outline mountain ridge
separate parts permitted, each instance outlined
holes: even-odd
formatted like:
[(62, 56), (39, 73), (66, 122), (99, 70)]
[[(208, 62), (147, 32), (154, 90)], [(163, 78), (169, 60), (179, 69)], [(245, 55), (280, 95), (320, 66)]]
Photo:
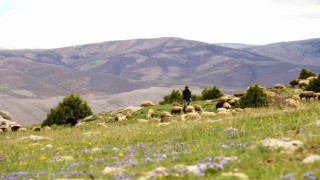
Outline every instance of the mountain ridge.
[[(238, 49), (195, 41), (166, 37), (167, 38), (139, 39), (105, 42), (61, 48), (42, 50), (0, 50), (0, 95), (9, 96), (12, 100), (27, 99), (45, 99), (64, 96), (72, 92), (82, 95), (95, 95), (105, 98), (116, 94), (154, 87), (170, 87), (176, 85), (193, 85), (201, 88), (216, 85), (226, 92), (237, 92), (241, 91), (250, 85), (257, 82), (264, 86), (271, 86), (275, 83), (281, 83), (286, 84), (298, 75), (303, 66), (317, 73), (320, 73), (320, 39), (315, 39), (282, 43), (275, 43), (267, 45)], [(106, 109), (111, 104), (99, 103), (96, 109)], [(42, 111), (48, 111), (47, 105)], [(23, 115), (17, 115), (19, 121)], [(298, 59), (304, 57), (303, 61)], [(25, 94), (32, 94), (26, 97)]]

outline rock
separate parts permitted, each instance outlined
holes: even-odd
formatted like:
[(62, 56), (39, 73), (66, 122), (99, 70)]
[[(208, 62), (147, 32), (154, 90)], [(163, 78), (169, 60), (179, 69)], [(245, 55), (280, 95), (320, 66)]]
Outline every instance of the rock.
[(121, 174), (125, 169), (117, 167), (105, 167), (105, 168), (102, 173), (105, 174)]
[(188, 167), (186, 168), (188, 173), (195, 175), (199, 175), (202, 171), (201, 170), (205, 171), (204, 170), (208, 167), (204, 164), (199, 164), (195, 165), (186, 166)]
[(21, 140), (25, 140), (28, 139), (32, 141), (48, 140), (51, 140), (51, 138), (44, 137), (42, 136), (30, 135), (28, 138), (28, 136), (20, 138)]
[(312, 163), (319, 162), (320, 160), (320, 155), (311, 155), (309, 156), (302, 160), (304, 161), (301, 162), (309, 164)]
[(44, 147), (47, 148), (52, 148), (54, 147), (50, 144), (48, 144)]
[(0, 128), (0, 133), (3, 132), (2, 128), (1, 130)]
[(78, 122), (75, 126), (75, 128), (82, 128), (87, 124), (80, 122)]
[(37, 132), (35, 131), (41, 131), (41, 127), (39, 125), (38, 127), (33, 127), (32, 130), (33, 131)]
[(43, 131), (51, 131), (51, 128), (49, 126), (45, 126), (41, 128)]
[(168, 175), (167, 171), (166, 173), (167, 169), (164, 167), (158, 167), (153, 170), (148, 172), (147, 172), (145, 176), (143, 176), (140, 178), (138, 179), (140, 180), (153, 179), (157, 178), (155, 179), (161, 179), (163, 177)]
[(281, 148), (287, 153), (291, 153), (297, 150), (303, 146), (303, 144), (302, 142), (298, 140), (294, 140), (286, 142), (281, 140), (275, 139), (265, 139), (261, 141), (261, 142), (262, 147), (265, 147), (271, 149), (276, 149)]
[(236, 177), (240, 179), (241, 180), (248, 180), (249, 178), (246, 174), (238, 172), (236, 173), (230, 172), (226, 172), (228, 173), (223, 173), (220, 175), (227, 177)]
[(169, 123), (160, 123), (156, 126), (167, 126), (171, 124), (172, 123), (167, 122)]
[(146, 117), (148, 118), (152, 118), (154, 113), (154, 109), (149, 109)]

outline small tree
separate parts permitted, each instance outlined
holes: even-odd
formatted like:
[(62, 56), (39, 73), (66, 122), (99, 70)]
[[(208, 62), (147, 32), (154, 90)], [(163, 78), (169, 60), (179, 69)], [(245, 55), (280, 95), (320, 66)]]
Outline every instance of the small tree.
[(85, 101), (83, 101), (79, 95), (71, 94), (70, 95), (64, 98), (63, 101), (58, 104), (58, 106), (50, 110), (50, 111), (47, 115), (47, 119), (43, 121), (42, 126), (46, 125), (50, 126), (54, 124), (58, 125), (69, 124), (75, 125), (78, 121), (78, 120), (86, 117), (90, 115), (92, 115), (92, 111)]
[(299, 79), (305, 79), (312, 76), (316, 76), (316, 74), (304, 68), (302, 68), (299, 76)]
[(315, 79), (311, 81), (310, 82), (308, 86), (306, 86), (305, 90), (317, 92), (320, 92), (320, 73), (318, 77), (318, 78)]
[(177, 90), (173, 89), (171, 93), (164, 96), (162, 101), (161, 101), (158, 103), (162, 105), (165, 104), (170, 104), (176, 101), (177, 102), (181, 102), (182, 100), (182, 92), (181, 94), (180, 90)]
[(207, 88), (203, 89), (202, 94), (202, 100), (212, 99), (216, 99), (224, 95), (220, 90), (218, 87), (214, 86), (208, 89)]
[(269, 99), (268, 95), (260, 88), (258, 84), (253, 85), (255, 86), (250, 86), (250, 88), (249, 88), (244, 96), (240, 98), (239, 105), (241, 108), (250, 107), (263, 107), (268, 105)]

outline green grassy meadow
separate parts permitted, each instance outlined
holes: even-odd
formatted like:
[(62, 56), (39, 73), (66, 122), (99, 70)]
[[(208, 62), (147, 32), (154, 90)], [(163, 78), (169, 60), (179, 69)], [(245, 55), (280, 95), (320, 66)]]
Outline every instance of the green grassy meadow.
[[(241, 173), (246, 175), (248, 179), (305, 179), (320, 178), (320, 161), (308, 164), (302, 163), (303, 159), (312, 154), (320, 154), (320, 125), (316, 124), (320, 117), (320, 101), (302, 101), (299, 109), (291, 109), (279, 104), (271, 107), (265, 108), (248, 109), (229, 119), (218, 119), (187, 122), (174, 122), (167, 125), (160, 125), (154, 122), (144, 123), (138, 123), (135, 119), (144, 118), (149, 108), (154, 108), (156, 117), (161, 110), (170, 110), (170, 105), (158, 105), (144, 108), (134, 113), (132, 118), (119, 122), (115, 122), (107, 116), (112, 112), (107, 112), (93, 116), (97, 119), (89, 122), (82, 128), (62, 127), (54, 126), (51, 131), (31, 132), (33, 131), (0, 133), (0, 179), (59, 179), (63, 178), (78, 179), (141, 179), (148, 176), (149, 179), (242, 179), (235, 176), (226, 176), (225, 173)], [(304, 145), (292, 153), (286, 153), (281, 149), (269, 149), (261, 145), (261, 141), (268, 138), (294, 140), (300, 140)], [(215, 102), (198, 101), (206, 111), (213, 111)], [(189, 166), (196, 165), (202, 173), (193, 174), (179, 167)], [(115, 167), (122, 168), (123, 172), (103, 174), (104, 167)], [(31, 135), (43, 136), (51, 139), (34, 141), (29, 139), (20, 139)], [(151, 177), (149, 172), (159, 167), (164, 167), (166, 170), (155, 172)], [(107, 122), (106, 127), (95, 125), (99, 122)], [(208, 168), (201, 170), (201, 164), (205, 164)]]

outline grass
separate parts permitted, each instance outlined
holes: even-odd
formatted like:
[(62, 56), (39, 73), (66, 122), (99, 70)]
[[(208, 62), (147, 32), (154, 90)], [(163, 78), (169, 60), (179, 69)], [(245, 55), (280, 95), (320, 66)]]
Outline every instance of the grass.
[[(159, 179), (196, 179), (200, 177), (182, 172), (176, 172), (171, 169), (177, 164), (194, 165), (207, 162), (218, 163), (221, 156), (228, 157), (237, 157), (237, 159), (224, 165), (222, 169), (216, 168), (208, 169), (201, 175), (203, 179), (237, 179), (233, 177), (224, 177), (221, 173), (234, 172), (240, 172), (246, 174), (251, 179), (289, 179), (290, 175), (298, 179), (309, 179), (302, 177), (312, 171), (316, 177), (320, 177), (319, 162), (311, 164), (305, 164), (301, 161), (310, 154), (320, 154), (320, 128), (313, 124), (320, 119), (320, 102), (316, 101), (302, 102), (300, 109), (289, 109), (279, 106), (246, 110), (233, 118), (216, 121), (180, 122), (171, 124), (167, 126), (159, 126), (155, 123), (137, 123), (135, 119), (144, 118), (149, 108), (144, 108), (134, 113), (134, 117), (126, 122), (111, 123), (109, 117), (113, 112), (107, 112), (101, 115), (95, 115), (96, 121), (88, 122), (89, 126), (79, 129), (75, 128), (53, 127), (54, 131), (40, 132), (13, 132), (0, 134), (0, 167), (1, 179), (11, 178), (24, 179), (76, 178), (119, 179), (127, 177), (138, 179), (148, 172), (158, 167), (164, 167), (170, 172), (179, 174), (179, 177), (159, 177)], [(301, 149), (291, 154), (281, 152), (281, 149), (270, 150), (261, 146), (261, 140), (267, 138), (288, 138), (302, 141), (304, 145)], [(122, 176), (101, 173), (106, 166), (121, 167), (125, 169)], [(20, 138), (31, 135), (44, 136), (53, 139), (40, 141), (21, 140)], [(199, 101), (207, 110), (212, 110), (215, 102)], [(153, 107), (156, 112), (170, 109), (168, 105), (162, 106), (158, 105)], [(94, 125), (100, 121), (109, 122), (106, 127), (98, 127)], [(230, 127), (237, 129), (237, 131), (223, 131)]]

